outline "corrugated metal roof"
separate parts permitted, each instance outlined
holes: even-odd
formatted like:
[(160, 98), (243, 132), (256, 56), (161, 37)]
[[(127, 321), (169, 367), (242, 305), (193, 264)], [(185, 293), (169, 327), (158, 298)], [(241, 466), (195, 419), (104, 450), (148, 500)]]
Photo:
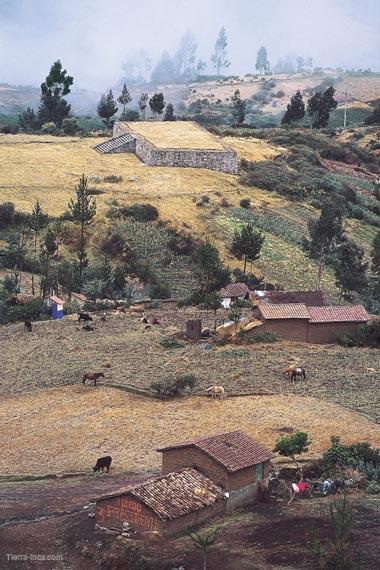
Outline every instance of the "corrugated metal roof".
[(366, 310), (363, 305), (357, 305), (353, 306), (327, 306), (323, 307), (319, 306), (313, 307), (309, 307), (310, 315), (310, 323), (338, 322), (365, 322), (371, 319), (371, 317)]
[(137, 499), (143, 503), (149, 508), (162, 520), (171, 520), (201, 509), (211, 505), (225, 497), (225, 491), (208, 478), (194, 469), (186, 469), (180, 472), (174, 472), (162, 477), (153, 479), (129, 489), (121, 490), (113, 494), (101, 497), (99, 501), (106, 499), (123, 495), (128, 495)]
[(325, 295), (322, 290), (316, 291), (283, 291), (271, 290), (269, 291), (254, 291), (254, 294), (261, 303), (278, 304), (294, 304), (292, 303), (304, 304), (308, 306), (323, 306), (327, 304)]
[(260, 312), (264, 319), (268, 320), (273, 319), (310, 319), (310, 314), (308, 309), (305, 304), (299, 304), (295, 303), (289, 304), (267, 304), (261, 303), (257, 306)]
[(225, 287), (221, 289), (219, 293), (221, 297), (225, 298), (234, 297), (246, 296), (250, 292), (249, 289), (245, 283), (233, 283), (229, 284)]
[(210, 437), (172, 445), (158, 450), (162, 452), (168, 449), (172, 449), (190, 446), (195, 447), (203, 451), (214, 459), (229, 471), (234, 472), (269, 460), (273, 458), (274, 454), (265, 447), (243, 432), (238, 431), (215, 435)]
[(116, 137), (114, 137), (93, 147), (96, 151), (102, 154), (111, 153), (115, 149), (127, 143), (133, 142), (135, 139), (131, 134), (127, 133)]

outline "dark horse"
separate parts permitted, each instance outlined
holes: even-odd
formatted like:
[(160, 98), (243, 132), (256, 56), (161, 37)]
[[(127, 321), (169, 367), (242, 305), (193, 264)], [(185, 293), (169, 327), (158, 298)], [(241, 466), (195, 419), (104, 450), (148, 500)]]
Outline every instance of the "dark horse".
[(82, 381), (83, 385), (85, 384), (86, 380), (89, 380), (94, 382), (94, 386), (96, 386), (96, 382), (98, 378), (102, 377), (105, 378), (105, 376), (103, 372), (98, 372), (94, 373), (85, 373)]
[(91, 321), (93, 320), (91, 316), (87, 313), (81, 312), (79, 313), (78, 314), (78, 322), (84, 321), (85, 322)]
[(299, 377), (305, 380), (306, 379), (306, 375), (305, 370), (304, 368), (297, 367), (296, 369), (295, 367), (291, 374), (290, 378), (292, 382), (296, 381), (297, 377)]

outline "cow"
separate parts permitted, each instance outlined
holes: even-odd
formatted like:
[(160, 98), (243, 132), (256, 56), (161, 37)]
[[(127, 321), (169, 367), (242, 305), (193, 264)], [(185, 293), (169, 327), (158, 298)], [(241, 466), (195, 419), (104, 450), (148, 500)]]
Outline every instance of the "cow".
[(97, 372), (93, 373), (84, 373), (82, 381), (83, 385), (85, 384), (86, 380), (89, 380), (94, 382), (94, 386), (96, 386), (96, 382), (98, 378), (102, 377), (105, 378), (105, 376), (103, 372)]
[(303, 379), (306, 380), (306, 374), (305, 369), (300, 367), (296, 367), (292, 372), (290, 376), (290, 378), (292, 382), (295, 382), (298, 376)]
[(25, 320), (24, 323), (24, 330), (28, 332), (32, 332), (32, 322), (29, 320)]
[(82, 330), (89, 332), (94, 332), (95, 329), (94, 326), (87, 323), (82, 327)]
[(222, 399), (224, 399), (226, 394), (223, 386), (219, 386), (216, 385), (212, 386), (207, 389), (207, 394), (213, 398), (217, 398), (219, 397)]
[(87, 323), (89, 321), (93, 321), (93, 318), (87, 313), (81, 312), (79, 313), (78, 314), (78, 322), (81, 323), (79, 322), (83, 321)]
[(112, 460), (112, 456), (104, 456), (106, 457), (98, 458), (96, 464), (93, 468), (93, 471), (96, 472), (101, 470), (103, 473), (104, 468), (106, 468), (108, 474)]

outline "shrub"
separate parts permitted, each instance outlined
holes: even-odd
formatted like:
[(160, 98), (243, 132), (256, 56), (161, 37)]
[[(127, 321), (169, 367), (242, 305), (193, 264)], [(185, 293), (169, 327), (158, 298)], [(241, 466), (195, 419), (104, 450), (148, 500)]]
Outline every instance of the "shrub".
[(360, 325), (357, 330), (356, 334), (349, 335), (345, 335), (337, 339), (337, 342), (342, 345), (348, 347), (360, 346), (365, 347), (376, 348), (380, 347), (380, 321), (378, 320), (366, 324)]
[(49, 309), (41, 298), (34, 298), (23, 305), (11, 306), (3, 305), (0, 317), (2, 323), (14, 322), (26, 320), (39, 320), (37, 319), (45, 320), (49, 318), (50, 314)]
[(110, 175), (108, 175), (103, 178), (103, 179), (104, 182), (109, 183), (118, 183), (122, 182), (123, 178), (122, 176)]
[(15, 125), (4, 125), (0, 127), (0, 132), (2, 132), (4, 134), (17, 134), (19, 131), (19, 126)]
[(160, 345), (165, 348), (170, 349), (184, 348), (184, 345), (178, 342), (176, 339), (172, 338), (166, 338), (161, 341), (160, 340)]
[(323, 454), (323, 468), (325, 473), (330, 474), (335, 474), (336, 472), (348, 467), (357, 467), (361, 464), (366, 463), (370, 463), (376, 466), (380, 465), (380, 451), (371, 447), (371, 445), (365, 442), (349, 445), (345, 445), (340, 442), (340, 438), (336, 436), (331, 436), (331, 447)]
[(135, 122), (140, 120), (140, 114), (137, 110), (133, 109), (128, 110), (122, 114), (120, 119), (123, 121)]
[(47, 122), (42, 125), (41, 130), (44, 134), (56, 134), (58, 131), (57, 127), (54, 122)]
[(240, 205), (241, 207), (246, 209), (249, 210), (251, 206), (251, 202), (249, 198), (245, 198), (240, 201)]
[(75, 135), (77, 132), (79, 128), (78, 122), (76, 118), (75, 117), (71, 117), (69, 118), (65, 118), (62, 123), (62, 128), (65, 134), (70, 135)]
[(197, 381), (195, 376), (192, 374), (188, 374), (180, 376), (175, 379), (166, 379), (152, 382), (150, 386), (157, 394), (164, 398), (171, 398), (181, 396), (186, 389), (192, 390), (195, 386)]
[(171, 294), (170, 288), (168, 284), (159, 281), (155, 281), (151, 286), (151, 290), (150, 295), (152, 298), (159, 299), (165, 299), (170, 298)]
[(158, 209), (150, 204), (137, 204), (137, 203), (130, 206), (127, 206), (119, 209), (122, 216), (127, 217), (132, 217), (138, 221), (152, 221), (157, 219), (159, 216)]
[(277, 342), (281, 340), (279, 336), (275, 333), (268, 332), (264, 332), (262, 333), (258, 333), (253, 336), (248, 337), (247, 341), (251, 344), (262, 343), (273, 343)]
[(0, 205), (0, 229), (2, 229), (9, 225), (10, 225), (14, 222), (15, 212), (15, 207), (13, 203), (11, 202), (5, 202), (1, 204)]
[(380, 485), (379, 483), (371, 482), (366, 488), (366, 492), (369, 494), (380, 494)]

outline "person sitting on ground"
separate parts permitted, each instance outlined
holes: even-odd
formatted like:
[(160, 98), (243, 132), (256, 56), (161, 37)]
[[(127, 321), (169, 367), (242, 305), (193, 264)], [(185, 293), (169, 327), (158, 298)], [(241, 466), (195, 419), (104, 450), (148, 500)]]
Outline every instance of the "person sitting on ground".
[(333, 481), (329, 478), (323, 482), (322, 493), (325, 495), (329, 494), (331, 492), (333, 484)]

